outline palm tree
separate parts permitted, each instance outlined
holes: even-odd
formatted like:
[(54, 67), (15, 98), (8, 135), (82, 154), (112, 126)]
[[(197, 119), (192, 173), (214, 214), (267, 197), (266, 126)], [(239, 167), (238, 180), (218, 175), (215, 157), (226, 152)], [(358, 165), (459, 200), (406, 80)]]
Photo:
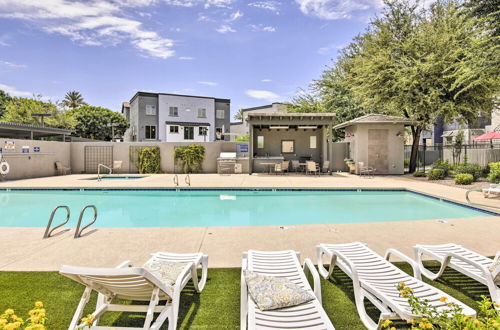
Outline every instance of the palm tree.
[(71, 91), (67, 92), (64, 99), (62, 103), (63, 105), (68, 107), (74, 109), (86, 104), (80, 92), (74, 91)]
[(244, 117), (243, 115), (244, 113), (243, 109), (239, 109), (237, 113), (234, 115), (234, 119), (239, 121), (243, 121)]

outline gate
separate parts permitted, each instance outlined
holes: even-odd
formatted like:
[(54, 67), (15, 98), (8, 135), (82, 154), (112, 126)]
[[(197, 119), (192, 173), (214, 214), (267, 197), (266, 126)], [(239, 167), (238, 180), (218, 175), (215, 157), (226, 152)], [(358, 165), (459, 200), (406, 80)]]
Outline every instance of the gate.
[(85, 146), (84, 153), (85, 173), (97, 173), (99, 164), (103, 164), (109, 167), (113, 167), (113, 146)]

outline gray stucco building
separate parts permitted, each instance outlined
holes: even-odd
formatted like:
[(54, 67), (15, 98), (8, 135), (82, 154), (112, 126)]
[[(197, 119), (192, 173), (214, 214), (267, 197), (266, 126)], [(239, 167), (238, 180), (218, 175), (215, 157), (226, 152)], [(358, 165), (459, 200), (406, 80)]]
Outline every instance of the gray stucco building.
[(230, 131), (230, 100), (211, 97), (161, 93), (137, 92), (129, 102), (124, 102), (122, 106), (122, 114), (130, 121), (130, 127), (124, 137), (125, 141), (154, 141), (177, 142), (207, 142), (221, 140), (229, 140), (229, 135), (224, 135)]

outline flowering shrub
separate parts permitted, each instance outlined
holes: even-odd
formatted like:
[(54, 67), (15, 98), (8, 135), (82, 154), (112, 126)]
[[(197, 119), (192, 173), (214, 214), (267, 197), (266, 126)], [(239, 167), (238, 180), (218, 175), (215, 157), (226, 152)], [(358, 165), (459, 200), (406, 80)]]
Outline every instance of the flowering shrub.
[(467, 185), (471, 184), (474, 180), (474, 179), (472, 174), (460, 173), (455, 176), (455, 184), (460, 185)]
[(39, 302), (35, 302), (33, 309), (29, 311), (28, 316), (26, 320), (24, 320), (20, 317), (16, 315), (14, 310), (10, 308), (4, 311), (4, 313), (0, 315), (0, 330), (12, 330), (16, 329), (33, 330), (46, 330), (45, 324), (47, 320), (46, 313), (42, 302), (38, 301)]
[[(451, 302), (447, 304), (449, 308), (439, 311), (426, 300), (415, 296), (412, 289), (406, 286), (404, 282), (400, 282), (397, 288), (400, 292), (400, 296), (407, 299), (412, 309), (412, 313), (421, 316), (412, 320), (408, 320), (408, 324), (411, 324), (411, 330), (430, 329), (441, 329), (454, 330), (465, 329), (469, 330), (482, 329), (490, 329), (492, 330), (500, 328), (500, 311), (496, 309), (497, 305), (492, 302), (489, 298), (482, 296), (483, 300), (478, 303), (479, 311), (476, 319), (471, 316), (463, 315), (463, 311), (460, 306)], [(382, 328), (387, 328), (391, 330), (397, 329), (392, 326), (392, 321), (386, 319), (382, 324)], [(447, 297), (443, 297), (439, 300), (444, 303), (447, 301)]]

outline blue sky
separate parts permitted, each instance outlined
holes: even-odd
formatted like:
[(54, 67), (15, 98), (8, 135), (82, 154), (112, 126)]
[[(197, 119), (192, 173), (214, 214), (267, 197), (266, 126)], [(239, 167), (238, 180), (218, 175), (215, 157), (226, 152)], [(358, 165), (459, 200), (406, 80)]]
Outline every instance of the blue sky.
[(62, 99), (68, 90), (79, 90), (88, 103), (107, 107), (115, 111), (138, 90), (211, 96), (231, 99), (233, 114), (240, 108), (262, 105), (275, 101), (288, 101), (312, 80), (318, 77), (325, 66), (330, 64), (339, 49), (349, 43), (351, 38), (365, 29), (370, 18), (381, 10), (381, 0), (295, 0), (285, 1), (269, 0), (259, 1), (219, 0), (103, 0), (83, 1), (53, 0), (0, 0), (0, 88), (15, 96), (31, 96), (34, 92), (54, 101)]

